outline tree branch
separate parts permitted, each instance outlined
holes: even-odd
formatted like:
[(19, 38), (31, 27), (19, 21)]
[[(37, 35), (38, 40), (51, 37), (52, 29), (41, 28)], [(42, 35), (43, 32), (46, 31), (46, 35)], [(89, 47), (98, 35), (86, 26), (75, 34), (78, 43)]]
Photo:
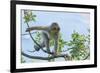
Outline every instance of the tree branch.
[(29, 55), (23, 52), (21, 52), (22, 55), (29, 58), (34, 59), (46, 60), (50, 60), (55, 58), (62, 57), (64, 58), (65, 56), (68, 57), (69, 57), (68, 54), (63, 54), (54, 56), (46, 57), (34, 56)]
[(86, 60), (90, 55), (90, 53), (88, 53), (88, 55), (82, 60)]
[[(22, 36), (26, 35), (30, 35), (26, 33), (27, 34), (21, 34)], [(37, 32), (35, 32), (30, 33), (33, 34)]]

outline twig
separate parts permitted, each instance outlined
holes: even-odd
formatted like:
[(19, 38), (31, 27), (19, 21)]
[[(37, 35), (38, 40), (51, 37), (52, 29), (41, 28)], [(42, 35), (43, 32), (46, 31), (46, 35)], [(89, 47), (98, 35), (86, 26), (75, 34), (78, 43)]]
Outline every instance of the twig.
[(69, 49), (60, 51), (61, 52), (66, 52), (70, 50), (71, 49)]
[[(26, 35), (30, 35), (26, 33), (27, 34), (21, 34), (22, 36)], [(37, 32), (35, 32), (30, 33), (33, 34)]]
[(86, 60), (90, 55), (90, 53), (88, 53), (88, 55), (82, 60)]
[(31, 50), (33, 51), (26, 50), (29, 52), (33, 52), (32, 53), (37, 51), (35, 50)]

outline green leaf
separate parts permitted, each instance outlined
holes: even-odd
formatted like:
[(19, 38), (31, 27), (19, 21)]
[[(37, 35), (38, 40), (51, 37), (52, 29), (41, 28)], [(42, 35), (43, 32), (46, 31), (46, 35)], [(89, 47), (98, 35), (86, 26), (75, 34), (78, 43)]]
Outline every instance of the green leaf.
[(28, 10), (30, 11), (25, 11), (28, 13), (24, 14), (24, 19), (26, 24), (27, 23), (31, 21), (34, 21), (35, 23), (36, 19), (36, 15), (33, 14), (32, 11)]

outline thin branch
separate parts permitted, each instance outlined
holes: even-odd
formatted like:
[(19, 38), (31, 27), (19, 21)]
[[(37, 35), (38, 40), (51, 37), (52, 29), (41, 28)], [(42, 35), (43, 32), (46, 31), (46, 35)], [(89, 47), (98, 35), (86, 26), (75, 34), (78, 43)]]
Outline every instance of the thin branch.
[(69, 49), (60, 51), (61, 52), (66, 52), (70, 50), (71, 49)]
[(33, 51), (26, 50), (29, 52), (33, 52), (32, 53), (37, 51), (35, 50), (31, 50)]
[[(22, 36), (26, 35), (30, 35), (26, 33), (25, 34), (21, 34)], [(33, 34), (37, 32), (35, 32), (30, 33)]]
[(55, 58), (62, 57), (64, 58), (65, 56), (68, 57), (69, 57), (68, 54), (63, 54), (54, 56), (46, 57), (34, 56), (29, 55), (23, 52), (21, 52), (23, 56), (33, 59), (37, 59), (44, 60), (50, 60)]
[(86, 60), (90, 55), (90, 53), (88, 53), (88, 55), (82, 60)]
[(67, 57), (65, 55), (64, 57), (65, 61), (67, 61)]

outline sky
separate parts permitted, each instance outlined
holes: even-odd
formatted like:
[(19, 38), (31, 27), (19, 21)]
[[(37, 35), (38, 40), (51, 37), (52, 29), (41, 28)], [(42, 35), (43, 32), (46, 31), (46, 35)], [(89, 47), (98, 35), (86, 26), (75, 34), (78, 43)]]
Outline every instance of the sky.
[[(89, 13), (85, 13), (71, 12), (62, 12), (58, 11), (60, 12), (56, 11), (58, 12), (52, 11), (34, 11), (33, 9), (32, 13), (36, 15), (36, 22), (29, 22), (30, 27), (33, 26), (46, 26), (50, 25), (54, 22), (57, 22), (59, 25), (61, 30), (60, 31), (62, 34), (63, 39), (66, 41), (72, 40), (71, 39), (71, 34), (72, 34), (74, 30), (80, 34), (88, 35), (86, 34), (88, 34), (88, 30), (86, 30), (90, 28), (90, 15)], [(22, 44), (21, 44), (22, 46), (21, 47), (24, 52), (31, 55), (39, 56), (43, 56), (44, 57), (48, 55), (46, 54), (40, 50), (39, 52), (30, 53), (29, 51), (35, 50), (34, 49), (34, 44), (29, 35), (25, 35), (21, 37)], [(21, 31), (22, 33), (20, 34), (27, 34), (27, 32), (25, 32), (27, 27), (28, 26), (24, 23), (23, 16), (23, 9), (21, 12)], [(46, 61), (35, 60), (37, 61), (24, 57), (24, 58), (28, 63), (30, 62), (34, 62), (32, 61), (37, 62), (44, 62)], [(60, 61), (64, 60), (61, 58), (57, 60), (57, 61), (61, 60)]]

